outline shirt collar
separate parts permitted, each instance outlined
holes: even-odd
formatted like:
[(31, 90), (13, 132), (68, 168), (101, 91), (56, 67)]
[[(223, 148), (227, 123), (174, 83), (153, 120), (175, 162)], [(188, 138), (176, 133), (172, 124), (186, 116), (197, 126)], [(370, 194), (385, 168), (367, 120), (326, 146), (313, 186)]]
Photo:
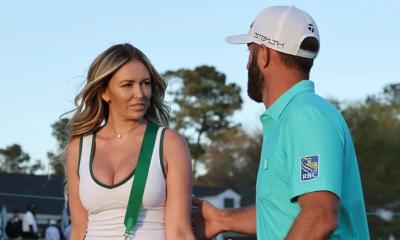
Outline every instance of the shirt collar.
[(260, 117), (260, 119), (264, 126), (270, 119), (278, 120), (280, 116), (286, 107), (294, 97), (301, 93), (308, 91), (310, 91), (314, 92), (314, 84), (312, 81), (308, 80), (302, 80), (295, 84), (276, 100)]

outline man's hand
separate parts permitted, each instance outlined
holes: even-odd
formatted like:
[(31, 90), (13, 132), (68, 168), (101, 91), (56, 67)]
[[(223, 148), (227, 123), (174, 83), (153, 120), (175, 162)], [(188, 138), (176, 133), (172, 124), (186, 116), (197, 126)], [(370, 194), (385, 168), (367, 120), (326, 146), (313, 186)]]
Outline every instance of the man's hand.
[(209, 239), (217, 235), (223, 231), (219, 222), (220, 217), (223, 213), (223, 210), (217, 208), (212, 205), (207, 201), (204, 201), (194, 197), (193, 196), (192, 203), (194, 207), (192, 213), (192, 222), (193, 228), (196, 238), (201, 240), (205, 239)]
[(241, 233), (255, 235), (256, 233), (256, 211), (254, 205), (243, 208), (233, 209), (219, 209), (211, 205), (209, 202), (200, 200), (196, 198), (192, 198), (192, 204), (197, 207), (198, 207), (198, 211), (194, 210), (192, 213), (193, 227), (196, 238), (202, 240), (211, 238), (217, 235), (222, 232), (228, 231)]

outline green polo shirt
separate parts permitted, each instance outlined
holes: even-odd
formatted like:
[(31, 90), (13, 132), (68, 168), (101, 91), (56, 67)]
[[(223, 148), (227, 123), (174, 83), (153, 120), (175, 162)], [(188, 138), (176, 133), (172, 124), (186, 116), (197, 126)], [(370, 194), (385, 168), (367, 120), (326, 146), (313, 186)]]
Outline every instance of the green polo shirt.
[(292, 87), (273, 103), (260, 117), (263, 127), (263, 142), (260, 162), (257, 179), (256, 194), (257, 232), (258, 239), (267, 240), (284, 239), (291, 227), (300, 210), (297, 197), (304, 194), (316, 191), (330, 191), (340, 199), (340, 209), (338, 219), (338, 227), (330, 239), (358, 239), (365, 240), (369, 239), (368, 227), (359, 172), (354, 148), (349, 130), (341, 115), (332, 104), (315, 94), (313, 81), (303, 80)]

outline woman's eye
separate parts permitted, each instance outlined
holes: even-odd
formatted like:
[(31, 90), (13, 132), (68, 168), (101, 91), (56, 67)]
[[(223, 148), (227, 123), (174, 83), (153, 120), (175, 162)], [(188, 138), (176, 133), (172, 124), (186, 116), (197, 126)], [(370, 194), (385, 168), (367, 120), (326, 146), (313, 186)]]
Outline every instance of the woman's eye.
[(145, 83), (144, 81), (145, 85), (150, 85), (151, 83), (151, 81), (145, 81)]
[(132, 86), (132, 84), (128, 83), (130, 84), (123, 84), (122, 86), (123, 88)]

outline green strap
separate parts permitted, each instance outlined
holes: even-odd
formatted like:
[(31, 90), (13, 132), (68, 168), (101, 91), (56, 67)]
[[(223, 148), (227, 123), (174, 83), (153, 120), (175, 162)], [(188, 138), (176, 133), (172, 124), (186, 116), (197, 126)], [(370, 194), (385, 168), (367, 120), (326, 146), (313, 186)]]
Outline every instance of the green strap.
[(127, 210), (126, 211), (124, 223), (126, 228), (125, 233), (125, 239), (127, 239), (131, 234), (132, 229), (134, 228), (137, 222), (138, 214), (142, 204), (143, 195), (148, 173), (149, 168), (157, 134), (159, 126), (152, 122), (148, 121), (140, 151), (134, 178), (130, 193)]

